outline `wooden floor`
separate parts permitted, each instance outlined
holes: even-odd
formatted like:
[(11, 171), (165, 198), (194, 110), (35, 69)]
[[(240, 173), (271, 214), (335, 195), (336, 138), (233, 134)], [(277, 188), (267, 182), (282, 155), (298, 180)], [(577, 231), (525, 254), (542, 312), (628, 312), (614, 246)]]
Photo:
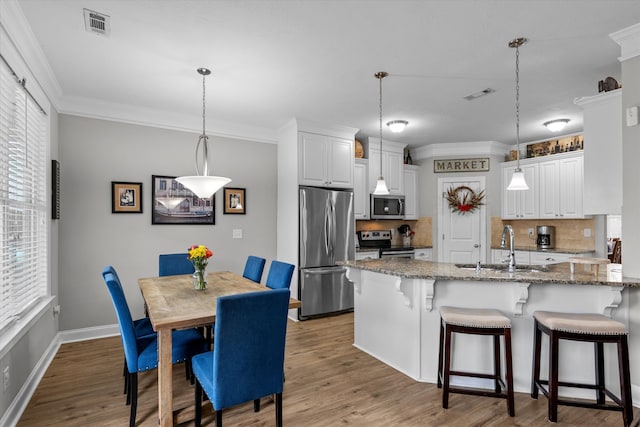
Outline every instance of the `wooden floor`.
[[(432, 384), (418, 383), (353, 347), (353, 313), (302, 322), (289, 322), (287, 337), (286, 376), (283, 409), (286, 426), (503, 426), (547, 426), (547, 400), (542, 396), (537, 401), (524, 394), (516, 394), (516, 418), (507, 417), (505, 400), (455, 394), (451, 396), (448, 410), (441, 409), (441, 391)], [(17, 426), (128, 426), (129, 408), (122, 393), (123, 380), (122, 373), (123, 354), (119, 337), (64, 344), (53, 361)], [(622, 415), (618, 412), (560, 407), (557, 426), (622, 426)], [(226, 426), (272, 426), (276, 423), (272, 398), (265, 398), (261, 412), (254, 414), (251, 402), (223, 412)], [(156, 370), (140, 375), (137, 426), (157, 426), (157, 399)], [(193, 388), (184, 378), (184, 369), (180, 366), (174, 369), (174, 403), (178, 408), (193, 405)], [(633, 425), (637, 427), (640, 410), (635, 408)], [(210, 416), (204, 425), (215, 425)], [(184, 422), (183, 426), (191, 426), (194, 422)]]

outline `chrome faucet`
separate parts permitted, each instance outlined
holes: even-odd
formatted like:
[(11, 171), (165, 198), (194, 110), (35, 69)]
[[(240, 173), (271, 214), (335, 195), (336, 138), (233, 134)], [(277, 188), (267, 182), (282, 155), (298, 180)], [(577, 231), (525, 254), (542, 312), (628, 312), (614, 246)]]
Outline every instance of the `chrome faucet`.
[(512, 273), (515, 271), (516, 265), (514, 247), (515, 249), (515, 238), (513, 229), (511, 225), (506, 225), (503, 229), (503, 231), (500, 246), (502, 248), (506, 248), (506, 234), (509, 233), (509, 254), (508, 258), (504, 260), (504, 262), (508, 261), (508, 271)]

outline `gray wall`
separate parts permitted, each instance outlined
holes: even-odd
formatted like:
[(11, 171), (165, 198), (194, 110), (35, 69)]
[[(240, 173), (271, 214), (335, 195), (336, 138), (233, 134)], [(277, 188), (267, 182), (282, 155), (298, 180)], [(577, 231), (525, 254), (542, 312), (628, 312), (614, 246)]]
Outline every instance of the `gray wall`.
[[(223, 215), (222, 210), (222, 190), (215, 195), (216, 206), (215, 225), (151, 225), (151, 175), (194, 175), (194, 159), (197, 134), (60, 114), (59, 130), (61, 173), (61, 218), (59, 222), (59, 302), (61, 306), (60, 331), (112, 324), (116, 322), (115, 313), (101, 275), (102, 268), (112, 264), (118, 271), (134, 317), (143, 316), (143, 304), (136, 278), (157, 275), (159, 253), (185, 252), (191, 244), (204, 244), (215, 253), (208, 266), (208, 271), (227, 270), (242, 273), (247, 255), (252, 254), (267, 258), (267, 267), (276, 254), (276, 145), (213, 137), (209, 139), (210, 174), (230, 177), (234, 181), (228, 186), (246, 188), (246, 215)], [(111, 185), (112, 181), (143, 182), (143, 214), (111, 214)], [(232, 229), (243, 229), (244, 239), (232, 239)]]

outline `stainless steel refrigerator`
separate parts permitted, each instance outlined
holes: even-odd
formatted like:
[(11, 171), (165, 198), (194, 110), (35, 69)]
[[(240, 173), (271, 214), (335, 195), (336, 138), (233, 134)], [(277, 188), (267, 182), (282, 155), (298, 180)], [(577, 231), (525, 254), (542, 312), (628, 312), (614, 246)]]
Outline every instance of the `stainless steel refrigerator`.
[(354, 259), (354, 247), (355, 223), (352, 191), (330, 190), (312, 187), (299, 187), (299, 279), (298, 283), (301, 302), (300, 319), (314, 316), (353, 309), (353, 283), (347, 279), (345, 266), (337, 266), (335, 262)]

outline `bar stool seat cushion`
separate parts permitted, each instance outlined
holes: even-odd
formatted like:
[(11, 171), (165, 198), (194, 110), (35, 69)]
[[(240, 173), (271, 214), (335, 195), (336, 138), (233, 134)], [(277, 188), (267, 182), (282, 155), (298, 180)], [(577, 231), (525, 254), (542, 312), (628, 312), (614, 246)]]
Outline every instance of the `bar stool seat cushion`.
[(464, 308), (444, 306), (440, 308), (440, 314), (444, 323), (457, 326), (477, 328), (511, 328), (511, 322), (509, 318), (503, 315), (500, 311), (493, 309), (482, 309)]
[(626, 335), (627, 331), (625, 325), (620, 322), (611, 319), (603, 315), (594, 313), (566, 313), (543, 311), (536, 311), (532, 314), (538, 322), (550, 330), (581, 334), (621, 335)]

